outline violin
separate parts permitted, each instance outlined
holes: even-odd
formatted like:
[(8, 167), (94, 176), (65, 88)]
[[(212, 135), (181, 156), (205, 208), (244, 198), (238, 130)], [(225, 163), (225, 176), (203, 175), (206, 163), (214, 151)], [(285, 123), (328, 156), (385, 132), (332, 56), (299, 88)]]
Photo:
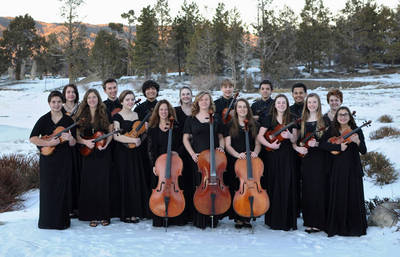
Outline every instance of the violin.
[(232, 99), (228, 107), (229, 108), (224, 108), (222, 112), (222, 120), (224, 124), (226, 124), (232, 119), (232, 115), (230, 113), (231, 109), (232, 110), (234, 103), (236, 100), (239, 94), (239, 92), (237, 92)]
[[(267, 131), (264, 136), (266, 140), (270, 143), (272, 143), (276, 140), (278, 140), (280, 142), (282, 142), (285, 138), (282, 137), (281, 133), (292, 126), (300, 122), (301, 122), (301, 118), (299, 118), (294, 121), (291, 122), (285, 126), (282, 124), (278, 124), (274, 129), (274, 130)], [(266, 147), (264, 148), (268, 151), (272, 151), (275, 149), (268, 148), (270, 147)]]
[(81, 146), (80, 151), (81, 155), (86, 157), (90, 155), (96, 147), (98, 149), (105, 146), (107, 142), (107, 137), (111, 136), (118, 133), (122, 133), (122, 132), (121, 128), (120, 130), (116, 130), (105, 134), (103, 132), (99, 131), (93, 134), (93, 136), (85, 138), (86, 139), (93, 139), (92, 142), (96, 144), (95, 145), (93, 148), (89, 148), (85, 145), (82, 145), (82, 148)]
[[(348, 129), (344, 130), (339, 137), (332, 137), (328, 139), (328, 142), (332, 144), (337, 144), (348, 143), (352, 142), (350, 137), (355, 133), (356, 133), (364, 127), (366, 126), (370, 126), (370, 125), (372, 121), (371, 120), (364, 122), (361, 126), (354, 129), (355, 130)], [(331, 151), (331, 154), (336, 155), (340, 154), (340, 151)]]
[(233, 201), (233, 207), (236, 213), (241, 216), (251, 218), (258, 217), (264, 214), (268, 211), (270, 204), (269, 198), (267, 192), (260, 186), (260, 179), (263, 174), (264, 168), (263, 161), (259, 157), (251, 158), (249, 139), (249, 134), (248, 121), (244, 120), (245, 128), (246, 160), (241, 159), (237, 159), (235, 163), (235, 171), (236, 175), (240, 180), (240, 187), (235, 193)]
[(231, 204), (231, 196), (228, 187), (223, 182), (223, 173), (226, 171), (227, 159), (225, 154), (219, 151), (214, 149), (214, 138), (213, 117), (213, 113), (210, 111), (210, 148), (202, 151), (198, 157), (198, 167), (202, 175), (201, 184), (196, 189), (194, 196), (194, 206), (200, 214), (211, 216), (212, 221), (211, 223), (213, 227), (213, 217), (224, 213), (228, 210)]
[[(137, 138), (141, 135), (146, 132), (145, 122), (147, 122), (152, 113), (152, 111), (149, 111), (146, 115), (142, 121), (135, 121), (132, 126), (132, 129), (124, 134), (125, 136), (133, 138)], [(132, 149), (136, 147), (136, 144), (134, 143), (124, 143), (124, 147), (125, 146), (128, 148)]]
[[(114, 115), (122, 110), (123, 109), (118, 107), (116, 108), (111, 112), (111, 116), (115, 116)], [(136, 105), (142, 100), (140, 98), (138, 99), (134, 102), (134, 105)]]
[[(59, 139), (60, 143), (64, 143), (66, 141), (65, 140), (61, 138), (62, 133), (64, 133), (68, 131), (77, 125), (78, 125), (78, 122), (76, 122), (74, 123), (66, 128), (65, 128), (62, 126), (58, 126), (58, 127), (54, 129), (53, 133), (50, 135), (46, 135), (41, 137), (42, 141), (43, 140), (49, 141), (54, 138), (56, 139)], [(40, 151), (42, 155), (47, 156), (51, 155), (54, 151), (56, 147), (57, 146), (44, 146), (40, 148)]]
[(160, 155), (155, 162), (155, 170), (156, 174), (159, 178), (157, 187), (152, 192), (149, 203), (150, 210), (157, 216), (165, 218), (165, 226), (167, 228), (168, 218), (177, 216), (181, 214), (185, 207), (185, 201), (182, 190), (180, 190), (178, 182), (178, 176), (182, 175), (183, 164), (182, 160), (176, 152), (172, 152), (172, 135), (174, 119), (171, 117), (169, 125), (168, 138), (167, 153)]
[[(319, 132), (321, 131), (325, 131), (327, 128), (324, 126), (319, 129), (316, 129), (312, 132), (306, 133), (305, 137), (299, 142), (299, 146), (303, 147), (310, 148), (309, 143), (312, 139), (315, 139), (315, 135)], [(303, 157), (306, 155), (304, 154), (298, 153), (298, 156)]]

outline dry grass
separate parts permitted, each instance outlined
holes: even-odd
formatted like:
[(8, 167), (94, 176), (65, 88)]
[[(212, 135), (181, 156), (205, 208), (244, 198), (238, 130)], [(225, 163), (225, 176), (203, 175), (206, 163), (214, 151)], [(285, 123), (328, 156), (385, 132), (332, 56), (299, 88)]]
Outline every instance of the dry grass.
[(371, 132), (369, 136), (371, 140), (375, 140), (380, 139), (387, 137), (392, 137), (392, 136), (396, 137), (400, 136), (400, 130), (396, 128), (387, 126), (384, 126), (375, 131)]
[(28, 157), (21, 155), (12, 154), (10, 155), (0, 157), (0, 213), (7, 211), (12, 210), (15, 205), (19, 203), (18, 197), (21, 193), (25, 192), (33, 188), (39, 188), (39, 164), (37, 156), (30, 156)]
[(379, 122), (384, 123), (392, 123), (393, 121), (393, 120), (392, 116), (388, 115), (385, 114), (385, 115), (380, 116), (378, 119)]
[(192, 89), (196, 89), (200, 91), (205, 90), (211, 91), (212, 90), (219, 89), (222, 79), (218, 77), (215, 75), (198, 75), (200, 76), (193, 77), (192, 82), (191, 80)]
[(390, 184), (394, 182), (398, 179), (398, 174), (395, 170), (393, 165), (388, 159), (385, 155), (377, 152), (369, 152), (366, 154), (361, 156), (361, 162), (365, 172), (367, 176), (372, 178), (375, 182), (375, 184), (380, 185)]

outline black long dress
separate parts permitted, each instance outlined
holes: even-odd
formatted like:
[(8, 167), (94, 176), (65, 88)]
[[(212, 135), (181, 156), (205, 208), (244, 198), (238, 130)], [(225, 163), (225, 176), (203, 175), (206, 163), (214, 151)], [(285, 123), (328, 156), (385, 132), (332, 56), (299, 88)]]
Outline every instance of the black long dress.
[[(111, 149), (108, 147), (101, 151), (95, 148), (92, 153), (87, 156), (82, 156), (81, 181), (79, 200), (79, 219), (84, 221), (101, 220), (108, 220), (110, 217), (110, 203), (109, 184), (109, 180), (111, 165)], [(96, 131), (90, 126), (80, 131), (81, 135), (83, 138), (92, 136)], [(107, 133), (109, 131), (102, 131), (103, 133)]]
[[(270, 207), (268, 211), (265, 215), (265, 223), (273, 229), (284, 230), (297, 229), (297, 189), (295, 163), (295, 156), (291, 141), (287, 139), (281, 142), (279, 149), (269, 152), (265, 155), (264, 164), (267, 177), (266, 189), (270, 199)], [(269, 130), (273, 130), (275, 127), (272, 121), (272, 116), (268, 115), (261, 125)], [(292, 121), (295, 117), (291, 116)], [(288, 131), (292, 131), (291, 127)]]
[[(199, 121), (196, 117), (191, 116), (186, 119), (183, 133), (191, 135), (192, 137), (191, 145), (195, 153), (200, 153), (204, 150), (209, 149), (210, 145), (210, 126), (208, 122), (203, 123)], [(206, 228), (207, 226), (211, 226), (211, 218), (198, 212), (194, 207), (193, 210), (193, 225), (200, 228)], [(219, 142), (217, 134), (223, 134), (220, 123), (217, 119), (215, 119), (214, 126), (214, 137), (215, 147), (219, 147)], [(199, 185), (201, 181), (201, 173), (199, 172), (197, 164), (192, 160), (192, 168), (194, 180), (194, 185)], [(218, 219), (219, 218), (215, 217), (213, 227), (216, 227), (218, 223)], [(192, 188), (194, 195), (195, 188)]]
[[(114, 154), (113, 152), (114, 168), (114, 172), (119, 179), (118, 187), (119, 191), (118, 191), (120, 207), (119, 211), (121, 220), (125, 220), (127, 218), (136, 217), (143, 218), (148, 216), (149, 209), (148, 206), (148, 197), (149, 193), (145, 183), (146, 183), (144, 172), (145, 172), (140, 150), (137, 148), (130, 149), (120, 142), (115, 141)], [(118, 113), (113, 116), (113, 120), (119, 122), (120, 128), (125, 131), (129, 131), (135, 121), (126, 120)]]
[[(69, 189), (70, 187), (70, 213), (71, 217), (76, 218), (79, 214), (79, 208), (78, 210), (79, 202), (79, 194), (80, 180), (81, 160), (81, 156), (79, 153), (79, 146), (77, 143), (74, 147), (73, 145), (72, 154), (72, 159), (73, 169), (71, 175)], [(72, 118), (73, 118), (76, 113), (78, 109), (79, 105), (76, 105), (76, 106), (72, 112), (72, 113), (67, 112), (64, 108), (64, 106), (62, 109), (63, 113), (64, 113)]]
[[(148, 199), (149, 198), (151, 193), (152, 173), (152, 168), (150, 158), (148, 151), (148, 146), (147, 133), (145, 133), (141, 138), (143, 139), (142, 140), (141, 144), (138, 149), (140, 152), (142, 156), (142, 160), (144, 167), (144, 173), (148, 195)], [(158, 101), (156, 99), (152, 102), (151, 102), (147, 100), (146, 101), (138, 105), (134, 110), (138, 115), (140, 121), (142, 121), (149, 112), (153, 111)], [(151, 212), (148, 212), (148, 216), (145, 218), (151, 218)]]
[[(168, 139), (168, 130), (164, 132), (158, 127), (150, 128), (148, 130), (148, 142), (150, 155), (151, 157), (152, 167), (154, 167), (157, 159), (160, 155), (167, 153)], [(172, 147), (171, 145), (172, 150), (177, 152), (180, 145), (181, 141), (178, 136), (180, 136), (178, 127), (174, 127), (172, 134), (173, 135), (172, 140)], [(168, 225), (183, 225), (187, 223), (184, 213), (176, 217), (168, 219)], [(153, 214), (153, 226), (158, 227), (164, 226), (164, 219)], [(159, 177), (153, 174), (153, 179), (152, 188), (156, 188), (158, 183)], [(178, 177), (178, 181), (180, 189), (185, 190), (184, 186), (182, 182), (181, 176)]]
[[(109, 145), (111, 153), (111, 165), (109, 182), (110, 186), (109, 185), (110, 197), (110, 217), (121, 217), (121, 203), (120, 201), (121, 197), (120, 192), (121, 194), (120, 187), (120, 178), (116, 172), (114, 156), (115, 156), (114, 151), (116, 141), (112, 140)], [(108, 118), (110, 123), (114, 122), (113, 121), (112, 117), (112, 113), (116, 108), (122, 109), (122, 106), (118, 98), (112, 102), (109, 98), (102, 102), (106, 105)]]
[[(304, 226), (317, 228), (321, 230), (325, 229), (326, 220), (328, 183), (327, 178), (329, 166), (328, 157), (328, 152), (319, 147), (310, 147), (307, 154), (302, 159), (301, 165), (302, 185), (302, 215), (304, 222)], [(314, 132), (318, 122), (305, 122), (305, 134)], [(317, 134), (314, 138), (320, 143), (320, 138)], [(334, 145), (331, 145), (330, 151), (336, 149)]]
[[(39, 218), (38, 226), (42, 229), (67, 229), (70, 225), (69, 211), (70, 209), (70, 179), (73, 167), (72, 164), (72, 149), (67, 142), (62, 144), (57, 145), (54, 151), (51, 155), (47, 156), (40, 155), (39, 166), (40, 164), (40, 195)], [(64, 114), (58, 123), (55, 125), (51, 118), (51, 112), (48, 112), (39, 119), (32, 130), (30, 137), (38, 136), (51, 135), (54, 129), (59, 126), (67, 127), (73, 123), (73, 120), (68, 116)], [(74, 138), (76, 135), (76, 131), (74, 128), (70, 130)]]
[(261, 122), (270, 112), (274, 104), (274, 100), (271, 97), (266, 100), (259, 99), (254, 102), (251, 106), (251, 107), (253, 114), (259, 116), (258, 122), (261, 123)]
[[(360, 143), (359, 147), (356, 143), (350, 143), (345, 151), (337, 155), (331, 155), (332, 160), (331, 167), (329, 174), (328, 209), (326, 231), (329, 236), (339, 235), (344, 236), (358, 236), (365, 235), (367, 227), (366, 212), (364, 202), (363, 178), (364, 173), (361, 165), (360, 154), (365, 154), (367, 150), (363, 133), (361, 130), (357, 133), (360, 139)], [(328, 130), (321, 139), (325, 143), (330, 136), (335, 136), (331, 129)]]
[(191, 157), (184, 147), (183, 142), (183, 134), (185, 122), (188, 117), (184, 112), (180, 106), (175, 107), (175, 109), (178, 122), (178, 131), (179, 135), (178, 138), (179, 142), (178, 144), (179, 146), (177, 151), (183, 162), (183, 169), (181, 179), (182, 183), (182, 187), (185, 199), (185, 209), (183, 214), (187, 222), (191, 222), (192, 220), (194, 206), (193, 201), (193, 192), (192, 188), (194, 188), (194, 181), (193, 174), (194, 176), (193, 167), (193, 161)]
[[(224, 180), (226, 184), (229, 188), (231, 195), (233, 201), (235, 193), (239, 188), (240, 184), (240, 180), (236, 175), (234, 166), (237, 159), (233, 156), (227, 152), (226, 153), (228, 162), (227, 166), (227, 170), (224, 174)], [(233, 122), (229, 122), (226, 127), (224, 133), (224, 137), (231, 136), (231, 144), (232, 148), (239, 153), (246, 152), (245, 136), (245, 132), (243, 128), (244, 127), (240, 127), (238, 135), (235, 136), (231, 135), (230, 130)], [(250, 219), (239, 216), (234, 210), (232, 204), (229, 213), (229, 218), (237, 220), (247, 221)], [(255, 142), (257, 134), (253, 135), (250, 129), (249, 134), (250, 151), (254, 151), (255, 146)]]

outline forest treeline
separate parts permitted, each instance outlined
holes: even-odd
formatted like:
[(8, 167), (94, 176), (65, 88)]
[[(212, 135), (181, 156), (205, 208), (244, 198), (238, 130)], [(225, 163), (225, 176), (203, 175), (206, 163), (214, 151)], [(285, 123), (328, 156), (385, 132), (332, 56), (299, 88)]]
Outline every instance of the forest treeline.
[(167, 72), (177, 72), (194, 77), (206, 75), (230, 77), (239, 87), (252, 87), (251, 75), (247, 74), (248, 68), (253, 66), (256, 59), (263, 77), (274, 81), (295, 76), (298, 71), (295, 67), (301, 65), (305, 67), (305, 71), (313, 74), (316, 69), (328, 67), (337, 71), (351, 72), (362, 66), (380, 62), (392, 65), (400, 62), (400, 6), (394, 9), (378, 4), (372, 0), (347, 0), (344, 8), (335, 15), (325, 6), (323, 0), (306, 0), (301, 13), (297, 16), (288, 6), (276, 11), (272, 6), (272, 0), (258, 0), (257, 5), (257, 21), (253, 24), (244, 24), (239, 13), (247, 10), (227, 9), (224, 3), (219, 3), (210, 20), (200, 14), (199, 7), (196, 2), (184, 1), (176, 17), (171, 17), (167, 0), (158, 0), (154, 6), (148, 5), (137, 14), (131, 9), (120, 15), (125, 20), (124, 25), (120, 23), (109, 23), (109, 30), (99, 30), (93, 44), (89, 42), (86, 27), (80, 22), (79, 7), (83, 4), (83, 0), (61, 0), (62, 4), (61, 15), (64, 19), (63, 32), (42, 37), (38, 33), (33, 19), (29, 14), (15, 17), (10, 23), (0, 40), (0, 74), (12, 67), (17, 80), (22, 78), (21, 74), (23, 67), (28, 67), (39, 76), (50, 74), (68, 76), (73, 83), (77, 78), (94, 74), (101, 79), (124, 76), (137, 75), (147, 78), (157, 73), (159, 81), (165, 80)]

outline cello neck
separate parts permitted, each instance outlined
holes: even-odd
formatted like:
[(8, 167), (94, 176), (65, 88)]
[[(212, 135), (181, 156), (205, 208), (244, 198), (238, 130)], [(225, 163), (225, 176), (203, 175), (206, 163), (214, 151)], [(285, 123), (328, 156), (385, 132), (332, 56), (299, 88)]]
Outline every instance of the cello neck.
[(248, 179), (253, 179), (252, 165), (251, 158), (251, 154), (249, 138), (249, 131), (248, 122), (246, 119), (245, 124), (245, 136), (246, 154), (246, 159), (247, 171), (247, 175)]
[(216, 177), (215, 160), (215, 151), (214, 132), (214, 128), (213, 115), (214, 114), (210, 113), (210, 127), (209, 125), (210, 131), (210, 169), (210, 177)]
[(167, 154), (167, 158), (165, 174), (165, 178), (168, 179), (171, 177), (171, 165), (172, 147), (172, 137), (173, 123), (173, 119), (171, 119), (170, 123), (170, 127), (168, 133), (168, 137)]

